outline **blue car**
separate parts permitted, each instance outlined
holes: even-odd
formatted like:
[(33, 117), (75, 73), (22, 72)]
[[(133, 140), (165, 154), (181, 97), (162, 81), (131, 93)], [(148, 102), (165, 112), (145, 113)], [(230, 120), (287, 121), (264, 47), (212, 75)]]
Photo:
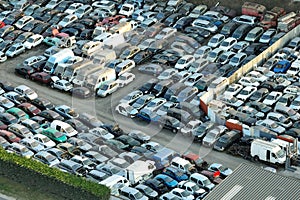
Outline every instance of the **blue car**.
[(286, 73), (289, 68), (290, 68), (291, 64), (292, 63), (287, 60), (282, 60), (280, 61), (274, 66), (273, 71), (276, 73)]
[(188, 178), (187, 174), (186, 174), (179, 170), (173, 167), (166, 167), (163, 171), (162, 173), (167, 175), (179, 182), (181, 181), (188, 180)]
[(212, 23), (218, 27), (222, 25), (223, 23), (223, 22), (214, 18), (207, 16), (202, 15), (197, 18), (199, 19), (208, 21)]
[(153, 122), (158, 122), (158, 121), (160, 117), (160, 116), (156, 114), (156, 113), (146, 109), (143, 109), (135, 116), (143, 120), (143, 121), (150, 122), (148, 123)]
[(169, 176), (164, 174), (159, 174), (157, 175), (153, 178), (161, 182), (170, 189), (177, 187), (178, 183), (179, 182), (175, 180)]

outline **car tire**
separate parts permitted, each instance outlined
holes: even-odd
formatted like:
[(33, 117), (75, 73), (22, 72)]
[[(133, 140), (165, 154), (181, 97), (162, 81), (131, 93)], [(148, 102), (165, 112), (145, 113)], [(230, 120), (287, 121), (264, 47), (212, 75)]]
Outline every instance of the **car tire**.
[(259, 160), (260, 160), (258, 156), (254, 156), (254, 161), (259, 162)]
[(53, 90), (54, 88), (54, 84), (52, 84), (54, 83), (50, 84), (50, 86)]
[(173, 133), (177, 133), (177, 129), (174, 129), (173, 127), (172, 131)]
[(29, 79), (29, 75), (27, 73), (25, 76), (25, 79)]

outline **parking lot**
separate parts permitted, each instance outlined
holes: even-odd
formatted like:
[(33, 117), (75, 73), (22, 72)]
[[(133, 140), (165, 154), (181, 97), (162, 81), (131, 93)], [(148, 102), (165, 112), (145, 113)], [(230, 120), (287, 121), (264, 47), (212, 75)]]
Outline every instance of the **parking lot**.
[[(261, 22), (257, 28), (260, 13), (238, 16), (232, 11), (220, 16), (213, 12), (207, 11), (208, 7), (200, 7), (207, 13), (191, 19), (185, 18), (196, 6), (188, 3), (176, 6), (180, 14), (171, 14), (165, 18), (164, 25), (152, 25), (157, 27), (155, 35), (144, 37), (148, 15), (137, 12), (130, 14), (121, 9), (118, 13), (135, 20), (121, 22), (122, 16), (113, 19), (115, 26), (100, 19), (97, 24), (100, 31), (108, 31), (95, 37), (93, 42), (85, 42), (81, 49), (79, 44), (75, 44), (75, 33), (78, 40), (84, 37), (93, 37), (79, 34), (80, 25), (76, 25), (78, 33), (63, 21), (59, 22), (60, 28), (55, 31), (64, 30), (68, 36), (49, 37), (40, 44), (35, 47), (29, 42), (23, 52), (16, 57), (11, 49), (6, 51), (7, 60), (0, 64), (0, 81), (10, 81), (14, 86), (25, 85), (37, 92), (38, 96), (50, 100), (55, 106), (64, 105), (70, 106), (78, 113), (89, 113), (105, 124), (118, 125), (126, 134), (135, 129), (151, 136), (151, 140), (173, 150), (181, 155), (187, 152), (194, 152), (209, 163), (219, 163), (233, 170), (241, 163), (245, 162), (265, 167), (266, 163), (258, 160), (270, 162), (276, 166), (284, 163), (272, 161), (248, 153), (242, 154), (229, 146), (243, 148), (241, 137), (248, 136), (262, 138), (266, 140), (281, 139), (289, 141), (299, 138), (299, 107), (293, 115), (283, 111), (290, 108), (300, 91), (299, 86), (299, 41), (295, 40), (293, 44), (284, 44), (288, 47), (275, 54), (271, 60), (261, 64), (264, 68), (257, 67), (257, 62), (251, 66), (251, 72), (242, 76), (242, 68), (266, 50), (270, 45), (275, 43), (289, 31), (291, 27), (286, 27), (283, 19), (278, 30), (267, 27), (271, 21)], [(50, 55), (39, 70), (51, 74), (53, 79), (45, 85), (33, 80), (33, 73), (26, 71), (34, 67), (23, 63), (34, 56), (42, 55), (59, 37), (63, 37), (56, 44), (64, 49), (58, 51), (73, 55), (62, 61), (63, 54)], [(159, 81), (151, 91), (151, 102), (134, 109), (133, 104), (138, 98), (131, 101), (123, 99), (154, 77)], [(234, 125), (227, 125), (230, 119), (238, 120), (239, 137), (227, 147), (234, 156), (225, 152), (223, 148), (213, 146), (222, 135), (227, 134)], [(214, 123), (204, 114), (204, 110), (199, 110), (201, 95), (212, 94), (208, 99), (215, 99), (203, 106), (207, 109), (217, 109), (217, 113), (209, 116), (216, 116), (213, 121), (222, 121), (221, 125)], [(133, 144), (101, 138), (101, 144), (108, 144), (118, 151), (126, 146), (126, 151), (132, 151)], [(69, 78), (64, 78), (66, 68), (73, 66), (88, 65), (72, 75), (72, 82), (68, 82)], [(140, 72), (142, 65), (159, 67), (163, 66), (159, 73), (154, 71), (155, 76)], [(82, 86), (89, 91), (88, 98), (81, 98), (69, 94)], [(128, 73), (136, 78), (126, 86), (120, 87), (121, 75)], [(142, 50), (140, 45), (147, 37), (152, 38), (155, 45), (145, 47), (148, 51)], [(111, 69), (103, 66), (105, 63), (118, 58), (125, 59)], [(299, 178), (298, 174), (286, 173), (282, 164), (277, 170), (280, 174)], [(131, 70), (123, 69), (123, 64), (127, 66), (126, 61), (135, 65)], [(128, 111), (122, 113), (115, 109), (121, 105), (127, 107)], [(278, 111), (288, 118), (284, 123), (279, 120)], [(228, 84), (232, 77), (243, 77), (232, 84)], [(275, 17), (281, 17), (286, 13), (279, 9)], [(114, 83), (116, 88), (112, 93), (106, 93)], [(259, 110), (262, 105), (271, 107), (268, 111)], [(148, 11), (150, 23), (154, 18), (152, 13)], [(78, 18), (82, 17), (80, 13), (68, 17)], [(94, 145), (96, 140), (85, 138), (90, 143)], [(146, 92), (137, 91), (141, 96), (147, 96)], [(294, 21), (300, 17), (296, 13), (292, 17)], [(106, 80), (105, 72), (111, 76), (111, 80)], [(216, 138), (210, 139), (209, 135), (218, 134)], [(131, 3), (123, 5), (131, 10)], [(25, 68), (25, 73), (18, 71), (21, 67)], [(104, 45), (100, 49), (92, 45)], [(162, 28), (165, 26), (173, 26), (177, 28)], [(178, 23), (180, 17), (185, 24)], [(96, 77), (97, 83), (90, 82)], [(53, 128), (54, 121), (48, 124)], [(278, 117), (278, 122), (271, 121)], [(149, 159), (146, 153), (141, 154)], [(261, 126), (268, 130), (262, 131)], [(124, 36), (118, 33), (124, 31)], [(172, 9), (171, 5), (165, 9)], [(142, 57), (133, 57), (138, 54)], [(81, 82), (80, 76), (85, 79)], [(261, 102), (258, 105), (252, 102)], [(86, 24), (92, 21), (86, 20)], [(59, 84), (65, 84), (62, 88)], [(254, 129), (258, 125), (260, 129)], [(187, 134), (183, 134), (185, 128)]]

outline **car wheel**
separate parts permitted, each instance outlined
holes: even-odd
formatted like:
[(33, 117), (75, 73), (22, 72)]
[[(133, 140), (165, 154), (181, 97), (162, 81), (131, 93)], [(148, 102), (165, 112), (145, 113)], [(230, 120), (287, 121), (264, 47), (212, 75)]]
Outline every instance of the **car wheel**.
[(258, 156), (254, 156), (254, 161), (258, 162), (260, 160)]
[(49, 87), (54, 88), (54, 84), (53, 83), (49, 85), (51, 86)]
[(173, 134), (174, 133), (177, 133), (177, 129), (172, 129)]
[(163, 126), (162, 123), (161, 125), (160, 123), (159, 126), (162, 130)]
[(27, 73), (25, 76), (25, 79), (29, 79), (29, 75)]

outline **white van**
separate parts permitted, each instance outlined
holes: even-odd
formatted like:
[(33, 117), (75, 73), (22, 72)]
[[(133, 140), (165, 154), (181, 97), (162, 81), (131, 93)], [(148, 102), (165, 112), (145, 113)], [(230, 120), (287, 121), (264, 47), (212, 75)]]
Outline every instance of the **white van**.
[(121, 8), (119, 12), (119, 14), (124, 15), (127, 17), (129, 17), (133, 14), (134, 10), (134, 5), (132, 4), (124, 3)]
[(89, 56), (93, 53), (101, 49), (102, 49), (103, 45), (103, 43), (99, 41), (91, 41), (87, 43), (82, 47), (82, 52), (85, 56)]
[(93, 73), (93, 74), (88, 75), (84, 84), (85, 86), (93, 91), (95, 91), (103, 85), (103, 84), (111, 82), (116, 80), (116, 73), (114, 69), (109, 68), (106, 68), (102, 69)]
[(129, 186), (130, 182), (125, 178), (122, 176), (114, 174), (114, 175), (111, 176), (100, 182), (99, 184), (107, 186), (110, 190), (111, 188), (111, 194), (118, 194), (118, 189), (119, 189), (125, 186)]
[(50, 127), (57, 130), (58, 131), (64, 133), (67, 137), (71, 137), (77, 135), (78, 132), (70, 125), (62, 121), (58, 120), (53, 120), (55, 121), (51, 122)]
[(117, 76), (118, 77), (126, 72), (130, 71), (131, 69), (135, 67), (135, 62), (132, 60), (128, 59), (126, 60), (125, 60), (121, 63), (116, 66), (115, 69)]

